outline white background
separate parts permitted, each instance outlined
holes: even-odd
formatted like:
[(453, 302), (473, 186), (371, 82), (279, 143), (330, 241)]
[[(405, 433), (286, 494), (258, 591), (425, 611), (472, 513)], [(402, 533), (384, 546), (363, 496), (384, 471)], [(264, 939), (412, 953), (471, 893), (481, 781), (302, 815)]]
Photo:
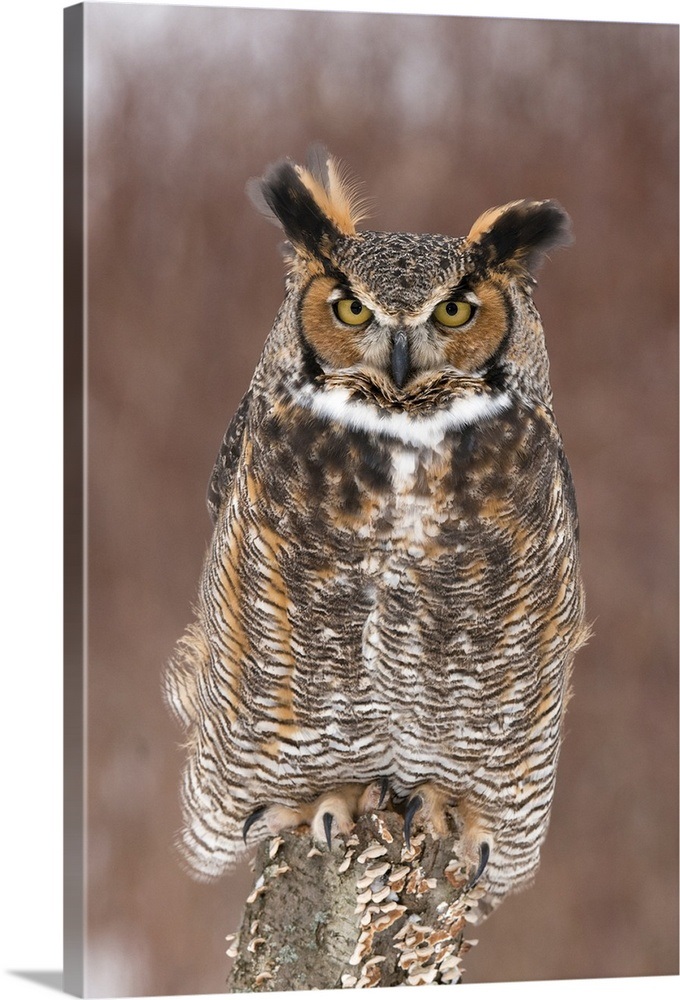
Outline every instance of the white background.
[[(1, 771), (2, 833), (0, 980), (4, 997), (48, 997), (52, 989), (15, 973), (62, 969), (61, 907), (62, 687), (61, 626), (61, 474), (62, 452), (61, 403), (62, 353), (61, 293), (62, 119), (62, 3), (57, 0), (18, 0), (4, 7), (0, 59), (3, 138), (0, 225), (0, 316), (1, 496), (3, 612), (0, 697), (3, 715)], [(465, 0), (405, 2), (249, 2), (233, 6), (380, 11), (678, 23), (677, 8), (670, 0), (649, 0), (641, 5), (628, 0), (523, 0)], [(590, 980), (577, 985), (602, 997), (651, 993), (662, 996), (676, 995), (678, 979)], [(545, 983), (469, 987), (481, 998), (502, 995), (510, 1000), (546, 996)], [(549, 996), (571, 995), (576, 983), (549, 984)], [(184, 5), (223, 6), (227, 4), (190, 2)], [(433, 997), (438, 987), (426, 988)]]

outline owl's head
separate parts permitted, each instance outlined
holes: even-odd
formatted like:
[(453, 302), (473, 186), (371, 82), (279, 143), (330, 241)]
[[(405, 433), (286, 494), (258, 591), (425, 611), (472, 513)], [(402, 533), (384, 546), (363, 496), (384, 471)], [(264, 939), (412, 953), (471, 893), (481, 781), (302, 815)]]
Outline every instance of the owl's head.
[[(481, 214), (465, 237), (358, 231), (363, 205), (338, 163), (321, 146), (313, 147), (305, 167), (283, 160), (270, 167), (262, 179), (249, 182), (249, 194), (256, 207), (284, 230), (301, 341), (321, 379), (357, 378), (371, 381), (376, 394), (391, 405), (408, 397), (416, 401), (440, 379), (495, 380), (496, 388), (506, 372), (547, 368), (540, 322), (531, 300), (534, 273), (547, 251), (570, 241), (568, 216), (555, 201), (515, 201)], [(542, 395), (550, 394), (546, 379)]]

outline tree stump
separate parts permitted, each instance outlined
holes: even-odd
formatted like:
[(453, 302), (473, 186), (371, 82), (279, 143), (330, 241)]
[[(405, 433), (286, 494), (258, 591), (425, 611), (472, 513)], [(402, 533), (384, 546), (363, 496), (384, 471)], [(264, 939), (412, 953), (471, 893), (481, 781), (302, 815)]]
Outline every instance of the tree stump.
[(461, 979), (461, 959), (474, 942), (462, 940), (466, 923), (475, 921), (476, 901), (484, 894), (480, 886), (465, 892), (471, 874), (456, 860), (456, 837), (436, 840), (422, 832), (412, 835), (410, 849), (404, 844), (402, 816), (388, 810), (361, 816), (349, 837), (334, 839), (331, 849), (314, 844), (307, 832), (292, 831), (262, 842), (255, 858), (255, 881), (237, 934), (228, 936), (231, 943), (227, 954), (236, 959), (226, 985), (230, 992), (258, 992), (312, 989), (458, 983)]

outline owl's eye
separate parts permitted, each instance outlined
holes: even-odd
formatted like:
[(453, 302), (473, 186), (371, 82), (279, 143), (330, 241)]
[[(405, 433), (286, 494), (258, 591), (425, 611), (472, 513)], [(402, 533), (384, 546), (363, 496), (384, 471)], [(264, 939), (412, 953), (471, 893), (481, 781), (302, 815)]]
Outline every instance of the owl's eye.
[(355, 298), (342, 298), (333, 303), (333, 308), (336, 316), (342, 323), (352, 326), (357, 326), (365, 324), (373, 317), (373, 313), (359, 300)]
[(456, 328), (464, 325), (471, 319), (473, 312), (473, 308), (472, 304), (464, 300), (449, 299), (438, 304), (434, 311), (433, 316), (436, 321), (447, 328)]

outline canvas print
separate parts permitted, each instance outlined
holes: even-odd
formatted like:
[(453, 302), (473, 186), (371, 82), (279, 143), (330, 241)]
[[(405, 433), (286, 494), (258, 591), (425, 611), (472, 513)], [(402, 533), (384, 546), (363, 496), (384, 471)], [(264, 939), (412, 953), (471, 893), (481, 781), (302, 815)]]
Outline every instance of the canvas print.
[(67, 705), (66, 984), (86, 996), (250, 992), (677, 974), (677, 503), (677, 32), (672, 26), (84, 3), (66, 14), (66, 268), (67, 524)]

